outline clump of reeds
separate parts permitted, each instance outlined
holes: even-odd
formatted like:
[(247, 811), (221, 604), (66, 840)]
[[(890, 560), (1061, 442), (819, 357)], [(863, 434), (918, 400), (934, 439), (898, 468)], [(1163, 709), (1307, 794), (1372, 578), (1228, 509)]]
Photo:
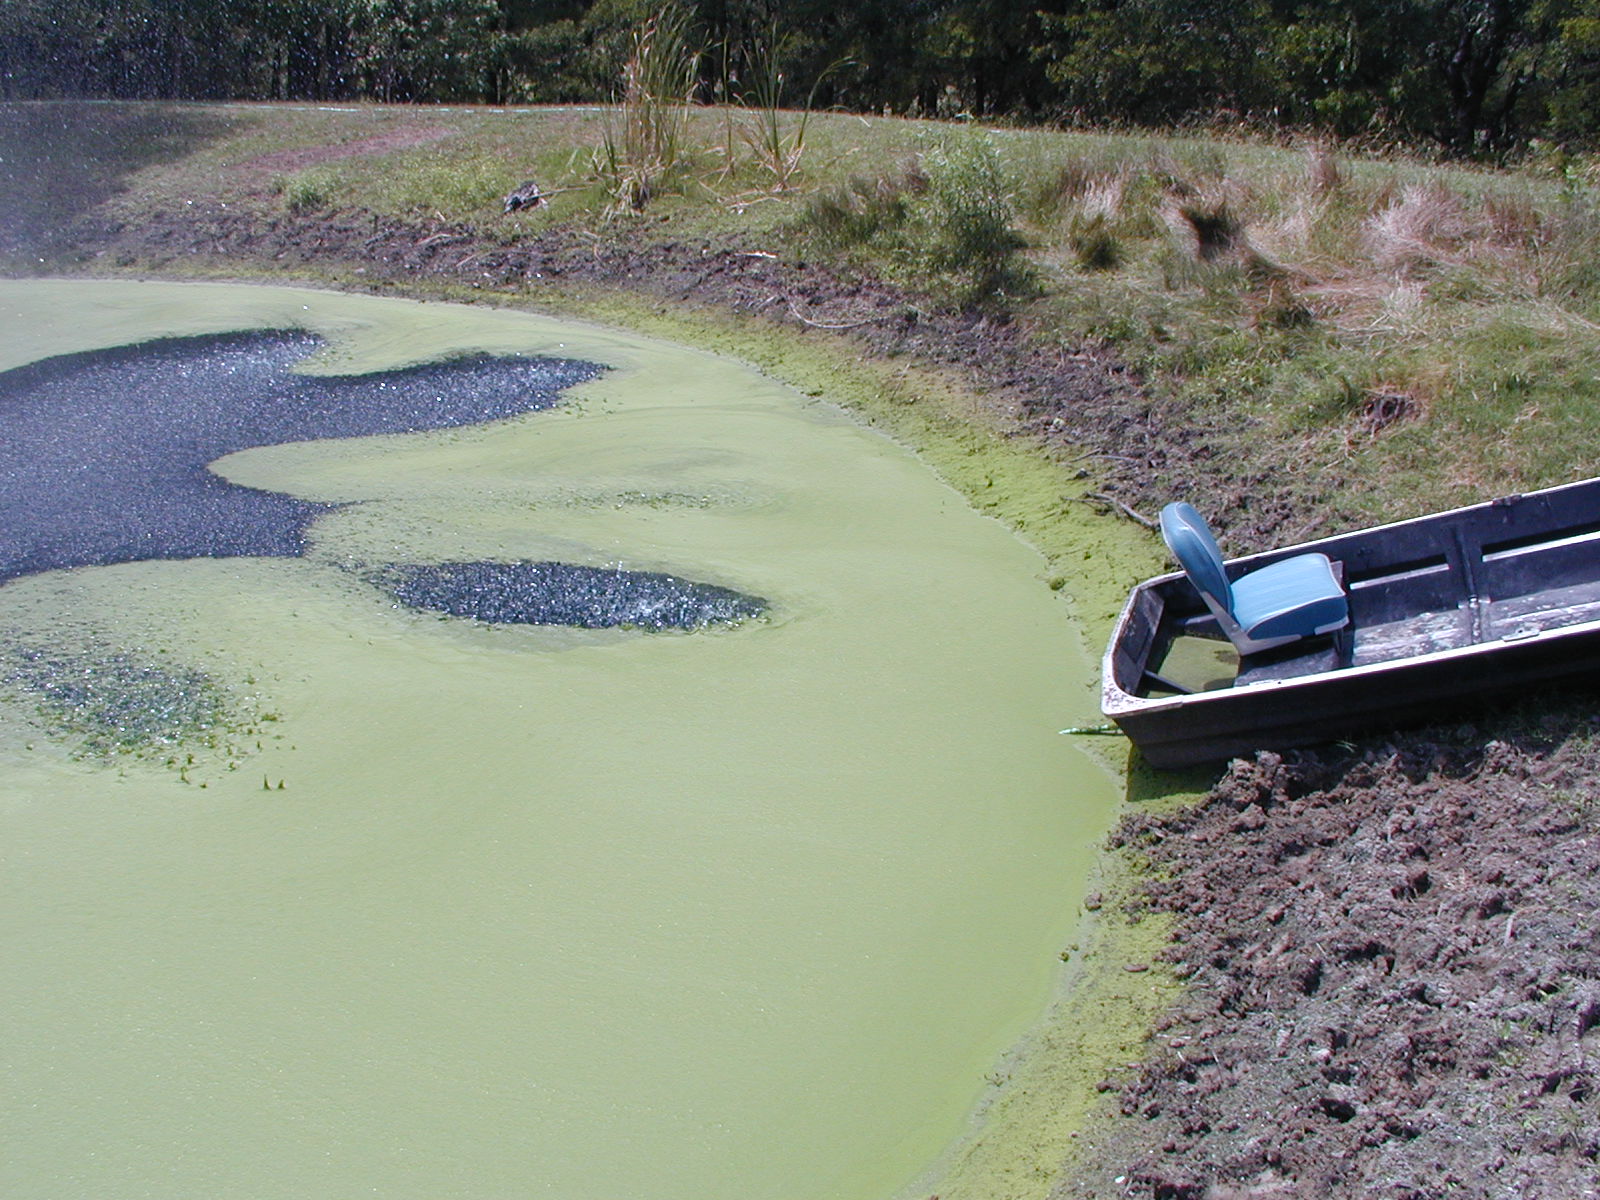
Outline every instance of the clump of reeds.
[(758, 167), (769, 179), (774, 191), (789, 191), (804, 156), (808, 126), (817, 90), (835, 67), (831, 66), (818, 75), (798, 114), (790, 119), (781, 108), (786, 78), (780, 63), (787, 39), (779, 38), (775, 26), (766, 41), (755, 45), (750, 72), (755, 83), (741, 98), (744, 119), (740, 131), (741, 138), (753, 153)]
[(1285, 274), (1285, 268), (1268, 258), (1252, 240), (1242, 215), (1242, 198), (1225, 180), (1214, 186), (1177, 188), (1169, 190), (1157, 210), (1181, 258), (1204, 279), (1218, 269), (1240, 270), (1247, 280), (1262, 282), (1278, 279)]
[(1213, 263), (1235, 256), (1248, 242), (1243, 224), (1226, 195), (1171, 194), (1158, 210), (1177, 245), (1197, 262)]
[(1123, 173), (1104, 173), (1085, 177), (1078, 189), (1067, 225), (1067, 241), (1079, 266), (1087, 271), (1108, 271), (1120, 266), (1126, 258), (1126, 251), (1118, 224), (1123, 208), (1127, 179)]
[(1124, 215), (1129, 173), (1126, 167), (1110, 167), (1076, 154), (1024, 183), (1019, 206), (1032, 221), (1046, 229), (1061, 231), (1076, 263), (1085, 271), (1104, 272), (1122, 265), (1126, 259)]
[(282, 195), (286, 207), (291, 214), (300, 215), (329, 207), (334, 189), (332, 179), (322, 172), (310, 171), (297, 174), (285, 180), (274, 180), (273, 190)]
[(608, 124), (602, 144), (593, 157), (593, 171), (616, 209), (640, 211), (654, 196), (680, 186), (689, 169), (688, 118), (698, 78), (698, 54), (689, 43), (689, 14), (683, 9), (671, 4), (646, 20), (634, 33), (632, 53), (623, 69), (622, 92), (616, 118), (620, 128)]

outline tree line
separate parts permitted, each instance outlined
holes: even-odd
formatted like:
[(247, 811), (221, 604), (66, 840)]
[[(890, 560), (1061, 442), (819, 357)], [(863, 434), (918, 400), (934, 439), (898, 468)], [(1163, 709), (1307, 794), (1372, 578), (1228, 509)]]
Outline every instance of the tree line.
[[(848, 110), (1158, 127), (1222, 121), (1439, 147), (1458, 155), (1501, 155), (1538, 139), (1582, 150), (1600, 141), (1600, 0), (851, 0), (680, 0), (699, 47), (700, 97), (708, 102), (743, 97), (743, 83), (780, 56), (790, 98)], [(15, 100), (75, 97), (538, 104), (606, 101), (614, 97), (634, 32), (663, 0), (0, 0), (0, 98)]]

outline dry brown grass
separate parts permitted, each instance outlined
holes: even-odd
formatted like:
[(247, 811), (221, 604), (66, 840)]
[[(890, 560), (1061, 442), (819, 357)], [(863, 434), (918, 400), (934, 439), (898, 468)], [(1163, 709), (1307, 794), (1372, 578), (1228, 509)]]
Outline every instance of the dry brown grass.
[(1373, 264), (1380, 270), (1399, 273), (1434, 267), (1458, 257), (1460, 249), (1475, 230), (1460, 198), (1439, 184), (1407, 185), (1396, 199), (1373, 212), (1363, 224), (1364, 244)]
[(1305, 148), (1303, 166), (1305, 188), (1314, 196), (1322, 196), (1339, 190), (1345, 183), (1344, 173), (1332, 149), (1324, 143), (1312, 143)]

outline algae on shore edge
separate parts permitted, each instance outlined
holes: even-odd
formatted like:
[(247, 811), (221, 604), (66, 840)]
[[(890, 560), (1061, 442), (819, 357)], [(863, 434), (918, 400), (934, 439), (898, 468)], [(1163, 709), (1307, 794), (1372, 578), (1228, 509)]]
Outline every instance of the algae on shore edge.
[[(1005, 437), (993, 410), (959, 383), (934, 370), (857, 357), (837, 337), (745, 318), (706, 306), (661, 306), (627, 293), (595, 290), (556, 294), (547, 289), (539, 297), (546, 307), (700, 346), (741, 358), (809, 395), (824, 395), (910, 448), (977, 509), (1002, 523), (1040, 551), (1048, 565), (1047, 584), (1067, 606), (1084, 656), (1098, 655), (1132, 582), (1166, 568), (1157, 538), (1130, 523), (1072, 501), (1093, 488), (1036, 442)], [(1049, 1010), (999, 1062), (965, 1132), (905, 1195), (936, 1194), (944, 1200), (1044, 1200), (1068, 1164), (1088, 1153), (1111, 1102), (1101, 1085), (1143, 1055), (1150, 1030), (1182, 986), (1157, 960), (1171, 933), (1169, 919), (1124, 920), (1112, 902), (1081, 913)], [(1126, 741), (1089, 738), (1083, 748), (1122, 782), (1129, 802), (1163, 807), (1193, 803), (1211, 784), (1207, 771), (1156, 773), (1130, 757)], [(1091, 886), (1118, 900), (1136, 891), (1139, 862), (1122, 852), (1102, 853)], [(1091, 672), (1082, 685), (1097, 694), (1098, 676)]]

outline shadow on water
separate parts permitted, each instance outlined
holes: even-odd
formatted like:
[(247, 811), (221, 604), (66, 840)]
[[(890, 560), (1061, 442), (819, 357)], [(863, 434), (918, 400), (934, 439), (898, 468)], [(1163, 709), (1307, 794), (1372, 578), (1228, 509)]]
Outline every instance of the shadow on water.
[(113, 104), (62, 101), (0, 104), (0, 240), (0, 257), (47, 252), (52, 234), (123, 190), (127, 176), (145, 167), (182, 158), (208, 140), (234, 131), (245, 117), (177, 105)]
[(1179, 769), (1158, 769), (1148, 764), (1141, 754), (1130, 747), (1127, 755), (1125, 800), (1132, 805), (1146, 805), (1179, 797), (1198, 797), (1207, 794), (1218, 782), (1227, 764), (1212, 764)]

